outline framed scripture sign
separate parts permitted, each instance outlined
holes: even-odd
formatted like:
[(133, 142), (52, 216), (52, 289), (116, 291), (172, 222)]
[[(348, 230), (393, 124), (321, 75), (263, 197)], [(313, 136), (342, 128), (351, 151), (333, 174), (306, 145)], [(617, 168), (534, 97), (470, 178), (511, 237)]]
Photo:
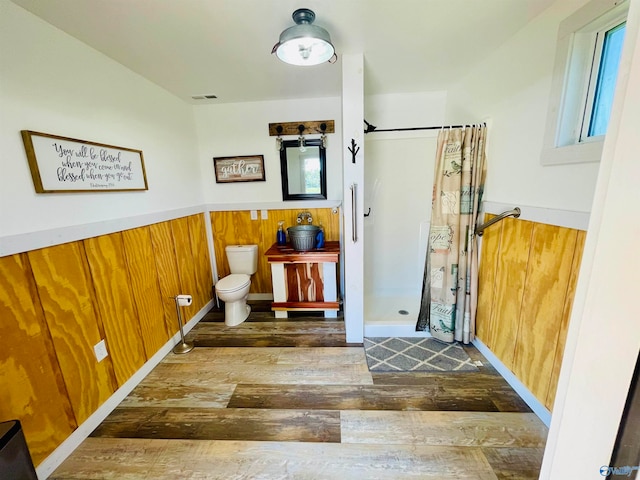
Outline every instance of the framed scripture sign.
[(252, 156), (220, 157), (214, 157), (214, 164), (216, 183), (222, 183), (244, 182), (255, 181), (265, 181), (264, 160), (263, 155), (254, 155)]
[(82, 192), (148, 190), (146, 175), (142, 151), (31, 131), (23, 130), (21, 132), (36, 193), (69, 193)]

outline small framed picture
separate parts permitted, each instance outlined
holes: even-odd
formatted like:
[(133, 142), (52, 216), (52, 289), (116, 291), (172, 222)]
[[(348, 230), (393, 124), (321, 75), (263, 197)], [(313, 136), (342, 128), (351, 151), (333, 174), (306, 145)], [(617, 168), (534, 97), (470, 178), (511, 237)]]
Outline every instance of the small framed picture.
[(229, 183), (259, 181), (265, 181), (264, 160), (263, 155), (252, 155), (250, 156), (220, 157), (214, 157), (214, 164), (216, 183)]

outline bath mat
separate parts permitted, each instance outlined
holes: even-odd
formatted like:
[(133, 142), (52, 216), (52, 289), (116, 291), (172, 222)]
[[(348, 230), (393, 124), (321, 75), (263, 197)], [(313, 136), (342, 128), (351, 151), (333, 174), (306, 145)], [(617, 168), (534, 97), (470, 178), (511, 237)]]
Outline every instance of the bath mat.
[(458, 344), (445, 344), (432, 338), (394, 337), (374, 337), (372, 338), (364, 338), (364, 346), (369, 370), (377, 372), (429, 371), (434, 372), (463, 371), (477, 371), (478, 369), (463, 348)]

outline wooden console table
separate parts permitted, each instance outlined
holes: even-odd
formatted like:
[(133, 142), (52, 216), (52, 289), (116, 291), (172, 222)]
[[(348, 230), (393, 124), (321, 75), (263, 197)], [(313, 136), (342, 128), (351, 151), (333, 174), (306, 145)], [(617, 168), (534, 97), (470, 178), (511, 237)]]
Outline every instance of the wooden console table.
[(274, 300), (272, 304), (272, 309), (275, 313), (276, 318), (286, 318), (289, 311), (324, 311), (325, 317), (335, 318), (339, 309), (339, 304), (337, 300), (337, 286), (336, 267), (339, 260), (340, 246), (338, 241), (328, 241), (323, 248), (302, 252), (294, 250), (290, 244), (284, 245), (274, 244), (264, 253), (271, 267)]

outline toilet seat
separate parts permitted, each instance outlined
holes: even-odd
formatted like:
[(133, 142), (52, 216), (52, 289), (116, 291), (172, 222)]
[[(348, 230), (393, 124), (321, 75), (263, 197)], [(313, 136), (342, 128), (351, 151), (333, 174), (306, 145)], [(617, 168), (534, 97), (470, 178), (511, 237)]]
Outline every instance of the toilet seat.
[(218, 281), (218, 282), (215, 286), (216, 290), (220, 292), (231, 293), (235, 292), (244, 288), (250, 284), (250, 276), (245, 274), (231, 274)]

